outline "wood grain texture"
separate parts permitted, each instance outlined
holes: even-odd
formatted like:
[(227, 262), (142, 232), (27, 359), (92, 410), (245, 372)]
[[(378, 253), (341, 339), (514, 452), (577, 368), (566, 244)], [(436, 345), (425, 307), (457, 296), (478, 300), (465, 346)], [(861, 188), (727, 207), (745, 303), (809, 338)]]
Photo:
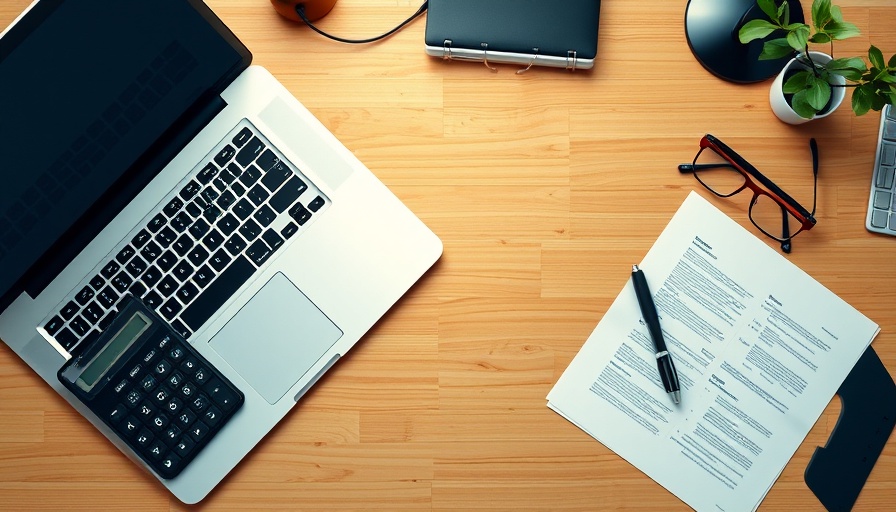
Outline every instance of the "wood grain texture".
[[(198, 508), (205, 510), (688, 510), (680, 501), (629, 464), (546, 407), (544, 398), (627, 280), (631, 263), (639, 262), (689, 192), (700, 187), (675, 166), (692, 158), (705, 132), (719, 136), (804, 204), (811, 204), (812, 191), (808, 139), (815, 136), (821, 149), (817, 226), (796, 239), (789, 259), (879, 324), (883, 330), (873, 345), (892, 374), (896, 369), (896, 238), (872, 235), (863, 226), (879, 115), (856, 118), (846, 107), (824, 120), (796, 127), (777, 122), (767, 103), (768, 83), (738, 86), (715, 79), (693, 57), (683, 35), (684, 1), (603, 2), (597, 64), (592, 72), (574, 72), (535, 68), (519, 76), (511, 65), (492, 73), (481, 64), (440, 61), (423, 54), (424, 18), (384, 42), (360, 47), (334, 43), (278, 16), (267, 0), (208, 0), (209, 5), (254, 52), (254, 62), (268, 68), (445, 242), (444, 257)], [(188, 510), (118, 452), (4, 346), (0, 344), (0, 510)], [(841, 409), (836, 398), (808, 435), (759, 510), (821, 510), (802, 479), (815, 446), (826, 442)], [(340, 0), (319, 26), (349, 38), (384, 32), (418, 9), (418, 0)], [(838, 55), (864, 52), (870, 39), (888, 55), (896, 52), (896, 9), (890, 0), (841, 0), (845, 17), (861, 27), (863, 36), (837, 44)], [(896, 440), (891, 439), (858, 501), (856, 510), (888, 510), (896, 498)], [(708, 199), (749, 229), (744, 198)], [(0, 27), (12, 20), (31, 0), (4, 0), (0, 6)]]

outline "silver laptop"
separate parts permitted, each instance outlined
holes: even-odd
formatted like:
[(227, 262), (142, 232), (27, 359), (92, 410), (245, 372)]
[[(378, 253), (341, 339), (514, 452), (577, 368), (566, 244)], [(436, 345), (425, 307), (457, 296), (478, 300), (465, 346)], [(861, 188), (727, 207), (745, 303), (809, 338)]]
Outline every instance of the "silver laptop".
[(0, 339), (124, 453), (158, 479), (183, 502), (194, 503), (206, 496), (304, 395), (440, 257), (441, 241), (417, 218), (265, 69), (250, 65), (251, 54), (200, 0), (172, 0), (154, 3), (117, 0), (39, 0), (0, 35), (0, 276)]

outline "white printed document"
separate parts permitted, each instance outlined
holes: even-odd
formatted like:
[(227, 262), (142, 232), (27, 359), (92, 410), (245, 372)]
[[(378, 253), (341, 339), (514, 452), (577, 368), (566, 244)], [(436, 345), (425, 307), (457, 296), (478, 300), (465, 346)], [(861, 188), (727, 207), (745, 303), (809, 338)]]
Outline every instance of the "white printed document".
[[(548, 406), (601, 442), (698, 511), (726, 511), (755, 510), (880, 328), (696, 193), (692, 191), (642, 262), (634, 262), (644, 271), (655, 302), (666, 344), (677, 369), (681, 387), (681, 403), (675, 406), (661, 384), (651, 341), (630, 279), (547, 397)], [(630, 274), (630, 267), (617, 269), (621, 275)]]

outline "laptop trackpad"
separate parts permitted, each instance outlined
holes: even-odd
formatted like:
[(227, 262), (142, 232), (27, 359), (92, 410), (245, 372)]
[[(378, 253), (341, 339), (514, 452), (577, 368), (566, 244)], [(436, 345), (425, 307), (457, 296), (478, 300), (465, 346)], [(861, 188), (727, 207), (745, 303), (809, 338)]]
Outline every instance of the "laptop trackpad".
[(343, 334), (293, 283), (281, 273), (277, 273), (256, 294), (210, 341), (211, 347), (219, 354), (270, 404), (277, 403)]

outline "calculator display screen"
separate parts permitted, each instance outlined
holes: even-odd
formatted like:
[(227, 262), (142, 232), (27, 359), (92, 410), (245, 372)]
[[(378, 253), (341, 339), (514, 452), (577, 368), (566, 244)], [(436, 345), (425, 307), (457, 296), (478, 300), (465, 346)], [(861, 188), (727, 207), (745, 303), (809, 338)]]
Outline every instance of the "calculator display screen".
[(79, 387), (86, 391), (90, 391), (100, 379), (114, 364), (120, 357), (133, 343), (145, 329), (151, 325), (151, 321), (139, 312), (134, 314), (115, 336), (103, 347), (83, 369), (76, 382)]

